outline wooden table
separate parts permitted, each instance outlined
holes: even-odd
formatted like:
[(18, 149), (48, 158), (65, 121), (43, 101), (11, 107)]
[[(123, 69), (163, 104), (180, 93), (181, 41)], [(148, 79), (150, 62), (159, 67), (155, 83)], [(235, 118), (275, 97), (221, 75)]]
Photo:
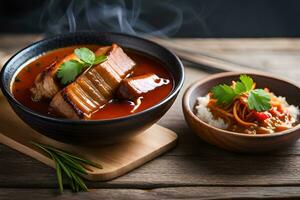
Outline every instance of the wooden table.
[[(207, 76), (212, 72), (185, 65), (186, 82), (175, 104), (165, 116), (158, 123), (177, 132), (179, 136), (179, 142), (176, 148), (162, 156), (123, 176), (108, 182), (88, 182), (88, 187), (92, 188), (92, 192), (75, 194), (67, 191), (62, 195), (58, 197), (56, 178), (54, 170), (5, 146), (0, 145), (0, 199), (50, 199), (54, 198), (61, 199), (112, 199), (116, 198), (135, 199), (174, 199), (178, 198), (185, 199), (191, 198), (204, 199), (253, 198), (300, 198), (300, 142), (285, 149), (263, 155), (247, 155), (231, 153), (217, 148), (206, 143), (197, 138), (188, 128), (182, 114), (181, 103), (182, 93), (191, 82)], [(197, 55), (197, 53), (203, 53), (210, 56), (225, 59), (248, 66), (251, 66), (295, 80), (299, 83), (300, 71), (298, 67), (300, 62), (300, 39), (173, 39), (172, 41), (164, 40), (165, 45), (175, 45), (177, 49), (187, 49)], [(4, 54), (13, 52), (41, 36), (12, 36), (0, 36), (0, 51)]]

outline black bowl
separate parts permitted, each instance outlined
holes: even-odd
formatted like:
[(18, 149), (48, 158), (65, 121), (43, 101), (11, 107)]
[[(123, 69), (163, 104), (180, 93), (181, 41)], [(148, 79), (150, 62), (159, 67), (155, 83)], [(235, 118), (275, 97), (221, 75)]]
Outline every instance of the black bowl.
[[(109, 144), (123, 141), (130, 138), (147, 129), (161, 118), (173, 103), (183, 84), (184, 76), (183, 66), (178, 57), (165, 48), (148, 40), (134, 36), (116, 33), (79, 32), (55, 36), (35, 43), (25, 48), (18, 52), (11, 58), (7, 62), (3, 67), (0, 75), (2, 92), (17, 115), (27, 124), (37, 131), (51, 138), (68, 143), (74, 143), (87, 145), (98, 144)], [(106, 120), (94, 120), (90, 121), (61, 119), (47, 116), (37, 113), (18, 102), (13, 96), (11, 92), (11, 83), (14, 75), (23, 64), (30, 59), (49, 51), (58, 48), (81, 44), (90, 44), (109, 45), (113, 43), (116, 43), (123, 47), (137, 51), (155, 58), (162, 62), (167, 69), (173, 76), (175, 83), (172, 92), (164, 99), (153, 107), (138, 113), (124, 117)]]

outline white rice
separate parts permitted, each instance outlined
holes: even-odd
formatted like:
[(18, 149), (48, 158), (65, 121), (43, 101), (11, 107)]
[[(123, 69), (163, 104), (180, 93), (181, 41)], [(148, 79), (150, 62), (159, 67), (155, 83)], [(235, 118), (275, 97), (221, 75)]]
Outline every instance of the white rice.
[(289, 105), (287, 102), (285, 97), (279, 96), (277, 97), (282, 104), (286, 107), (288, 111), (295, 120), (297, 121), (300, 114), (299, 107), (294, 105)]
[[(215, 127), (222, 129), (226, 129), (228, 126), (222, 118), (220, 118), (216, 119), (212, 114), (210, 110), (207, 106), (209, 102), (209, 95), (205, 95), (207, 96), (199, 97), (197, 98), (197, 102), (195, 107), (196, 111), (196, 116), (203, 121)], [(281, 102), (287, 109), (291, 115), (295, 120), (296, 121), (298, 120), (300, 113), (298, 106), (290, 105), (287, 102), (285, 97), (279, 96), (278, 97), (278, 98)]]
[(197, 99), (197, 103), (195, 109), (196, 107), (196, 116), (200, 118), (203, 121), (215, 127), (222, 129), (226, 129), (228, 127), (228, 123), (227, 125), (224, 120), (220, 118), (216, 119), (214, 117), (210, 111), (210, 110), (207, 106), (209, 102), (209, 95), (207, 95), (203, 97), (198, 97)]

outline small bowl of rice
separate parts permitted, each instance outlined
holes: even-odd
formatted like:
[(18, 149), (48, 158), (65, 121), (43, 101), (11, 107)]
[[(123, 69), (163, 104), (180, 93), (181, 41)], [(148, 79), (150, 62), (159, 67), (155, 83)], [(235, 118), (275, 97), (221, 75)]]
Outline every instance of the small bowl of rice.
[[(226, 130), (228, 125), (224, 119), (215, 117), (207, 105), (208, 105), (210, 96), (208, 94), (213, 87), (219, 84), (232, 82), (233, 80), (237, 80), (242, 73), (230, 72), (226, 72), (210, 76), (202, 80), (197, 81), (188, 88), (183, 97), (182, 105), (185, 118), (190, 128), (203, 140), (211, 144), (230, 151), (250, 153), (270, 151), (284, 147), (294, 143), (300, 138), (300, 127), (299, 123), (289, 129), (269, 134), (246, 134), (244, 133)], [(287, 108), (292, 116), (299, 120), (300, 91), (300, 87), (295, 83), (276, 77), (260, 73), (247, 73), (247, 75), (251, 76), (259, 87), (264, 88), (269, 88)]]

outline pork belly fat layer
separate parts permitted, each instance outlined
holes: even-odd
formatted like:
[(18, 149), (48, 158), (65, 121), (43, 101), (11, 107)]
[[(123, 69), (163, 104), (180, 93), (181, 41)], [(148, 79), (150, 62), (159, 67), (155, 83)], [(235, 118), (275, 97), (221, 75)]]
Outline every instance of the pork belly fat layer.
[(169, 81), (170, 80), (161, 78), (156, 75), (152, 73), (147, 73), (149, 74), (128, 78), (123, 80), (117, 92), (118, 97), (125, 99), (129, 99), (134, 100), (146, 93), (151, 91), (161, 86), (169, 83)]
[(65, 57), (65, 58), (60, 61), (55, 63), (47, 68), (36, 77), (38, 78), (35, 79), (33, 87), (30, 90), (32, 94), (32, 100), (36, 101), (40, 101), (42, 99), (50, 99), (59, 91), (60, 87), (59, 83), (56, 80), (56, 74), (61, 64), (65, 62), (74, 59), (72, 60), (76, 60), (78, 59), (74, 53)]
[[(32, 100), (36, 101), (40, 101), (42, 99), (50, 99), (61, 89), (61, 85), (59, 83), (56, 79), (56, 74), (60, 66), (65, 62), (72, 60), (79, 60), (76, 55), (73, 53), (60, 60), (60, 61), (55, 63), (47, 68), (36, 77), (38, 78), (35, 79), (33, 87), (30, 90), (32, 94)], [(111, 46), (106, 46), (98, 49), (95, 53), (97, 56), (105, 54), (110, 50)]]
[[(53, 110), (58, 113), (64, 117), (71, 119), (90, 118), (92, 114), (104, 106), (108, 101), (112, 99), (114, 94), (119, 86), (121, 82), (127, 75), (131, 73), (136, 63), (128, 57), (118, 45), (114, 44), (110, 50), (107, 54), (107, 60), (99, 65), (93, 67), (81, 75), (72, 83), (67, 86), (60, 92), (56, 94), (50, 105)], [(66, 104), (70, 105), (63, 108), (62, 105)], [(114, 58), (118, 57), (118, 59)]]
[[(53, 98), (50, 104), (50, 110), (55, 113), (62, 116), (68, 116), (69, 119), (79, 119), (83, 117), (83, 113), (79, 110), (76, 110), (76, 106), (75, 108), (74, 105), (72, 105), (67, 94), (66, 93), (66, 92), (63, 88), (63, 90), (56, 94)], [(58, 109), (53, 109), (55, 108), (60, 108)]]

